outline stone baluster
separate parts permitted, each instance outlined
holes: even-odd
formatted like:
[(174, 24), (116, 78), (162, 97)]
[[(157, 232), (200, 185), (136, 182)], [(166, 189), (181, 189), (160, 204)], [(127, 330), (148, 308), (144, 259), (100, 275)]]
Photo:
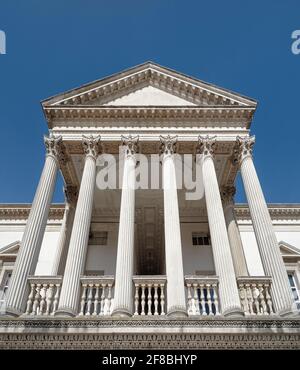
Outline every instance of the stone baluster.
[(118, 240), (115, 282), (114, 307), (112, 315), (115, 316), (132, 316), (132, 293), (133, 285), (132, 281), (134, 258), (134, 234), (135, 198), (135, 190), (136, 176), (135, 172), (136, 160), (135, 154), (138, 148), (138, 137), (126, 137), (122, 136), (123, 144), (125, 148), (122, 188), (119, 229)]
[(147, 315), (152, 315), (151, 309), (152, 301), (152, 297), (151, 293), (152, 285), (153, 284), (149, 283), (147, 285), (148, 296), (147, 294)]
[(208, 215), (209, 226), (213, 252), (216, 272), (219, 277), (219, 292), (223, 316), (243, 316), (239, 296), (236, 280), (235, 272), (232, 259), (231, 252), (223, 210), (213, 157), (215, 144), (215, 139), (210, 137), (203, 137), (199, 136), (199, 150), (202, 155), (200, 159), (202, 163), (203, 181), (205, 193), (206, 206)]
[(36, 284), (36, 290), (35, 299), (33, 305), (32, 311), (32, 315), (34, 315), (38, 314), (39, 311), (40, 297), (41, 284)]
[(53, 298), (54, 288), (54, 284), (50, 283), (48, 286), (48, 288), (46, 294), (46, 306), (45, 315), (50, 315), (51, 310), (52, 306)]
[(53, 307), (51, 315), (55, 315), (56, 311), (58, 307), (59, 298), (60, 294), (60, 290), (61, 286), (60, 284), (56, 284), (56, 291), (54, 296)]
[(165, 137), (161, 137), (162, 167), (164, 206), (164, 217), (165, 239), (165, 252), (166, 270), (168, 286), (167, 293), (167, 314), (170, 316), (179, 316), (177, 317), (187, 316), (184, 282), (181, 237), (177, 189), (175, 163), (174, 160), (174, 155), (176, 151), (176, 143), (177, 139), (169, 136)]
[(107, 314), (108, 316), (111, 312), (111, 307), (112, 291), (112, 284), (109, 283), (108, 286), (107, 302)]
[(87, 290), (87, 284), (82, 284), (82, 293), (81, 300), (80, 311), (79, 316), (83, 316), (85, 313), (86, 296)]
[(87, 303), (87, 307), (85, 315), (88, 316), (92, 315), (91, 314), (91, 310), (93, 301), (93, 288), (94, 284), (89, 284), (88, 287), (88, 292)]
[(158, 284), (155, 283), (154, 286), (154, 314), (155, 316), (158, 315)]
[(101, 303), (100, 307), (101, 305), (100, 314), (103, 315), (104, 315), (105, 311), (105, 294), (106, 284), (104, 283), (101, 285), (102, 289), (101, 299)]
[(211, 288), (210, 284), (206, 284), (207, 294), (207, 301), (208, 311), (208, 315), (213, 315), (212, 304), (211, 295), (210, 286)]
[(236, 149), (236, 160), (240, 165), (241, 174), (248, 203), (252, 221), (255, 234), (262, 261), (266, 275), (272, 276), (272, 297), (276, 311), (280, 315), (284, 316), (292, 313), (292, 309), (293, 301), (286, 270), (277, 241), (276, 237), (268, 209), (253, 162), (252, 155), (252, 151), (254, 143), (254, 137), (248, 137), (244, 138), (238, 137)]
[(214, 283), (212, 284), (214, 297), (212, 298), (214, 299), (215, 313), (216, 317), (218, 315), (220, 315), (219, 308), (218, 291), (218, 289), (217, 284)]
[(135, 286), (135, 310), (134, 314), (135, 316), (139, 314), (138, 312), (139, 302), (139, 284), (136, 283)]
[(42, 283), (42, 288), (40, 294), (41, 297), (39, 309), (39, 315), (43, 315), (45, 309), (46, 303), (46, 295), (48, 284), (44, 283), (43, 285)]
[(96, 177), (96, 161), (99, 151), (99, 147), (100, 137), (87, 137), (83, 136), (83, 146), (85, 154), (85, 162), (78, 198), (73, 225), (69, 246), (68, 253), (64, 275), (58, 309), (56, 314), (63, 316), (75, 316), (77, 313), (80, 290), (80, 277), (83, 272), (88, 241), (93, 204), (94, 192)]
[(145, 315), (145, 284), (141, 284), (142, 289), (141, 296), (141, 314), (142, 316)]
[(18, 316), (24, 313), (26, 302), (30, 288), (27, 282), (28, 276), (34, 274), (43, 238), (56, 181), (57, 172), (59, 165), (58, 161), (63, 159), (62, 142), (61, 137), (44, 138), (46, 149), (46, 157), (44, 166), (26, 225), (12, 275), (8, 292), (6, 304), (6, 314), (14, 316)]
[[(203, 289), (203, 285), (195, 283), (193, 284), (194, 294), (194, 306), (195, 314), (198, 315), (200, 314), (200, 306), (205, 315), (205, 302), (203, 298), (204, 296)], [(199, 299), (198, 290), (200, 291), (200, 297)]]
[(161, 314), (162, 316), (165, 315), (165, 301), (164, 288), (164, 284), (160, 284), (161, 292), (160, 298), (161, 310)]
[[(99, 298), (99, 288), (100, 290), (99, 286), (100, 286), (99, 284), (95, 284), (95, 290), (94, 303), (94, 307), (93, 316), (97, 316), (98, 312)], [(100, 306), (101, 308), (101, 305)], [(100, 312), (101, 314), (101, 311)]]
[(188, 315), (192, 315), (193, 314), (192, 303), (191, 285), (190, 283), (189, 283), (186, 284), (187, 288), (187, 292), (188, 306)]
[(33, 283), (30, 284), (31, 288), (30, 293), (28, 297), (26, 309), (26, 315), (29, 315), (31, 312), (32, 307), (33, 303), (35, 288), (35, 284)]

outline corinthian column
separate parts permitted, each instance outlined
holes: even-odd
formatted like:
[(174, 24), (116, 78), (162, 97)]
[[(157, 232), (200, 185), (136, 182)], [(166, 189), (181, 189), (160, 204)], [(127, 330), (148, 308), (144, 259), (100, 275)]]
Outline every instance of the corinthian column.
[(120, 215), (117, 253), (114, 300), (113, 316), (132, 316), (133, 300), (133, 280), (132, 282), (134, 259), (134, 232), (135, 200), (135, 184), (136, 178), (135, 171), (136, 161), (135, 154), (137, 150), (138, 137), (132, 137), (131, 135), (127, 137), (122, 136), (123, 145), (125, 146), (124, 161)]
[(184, 282), (184, 277), (182, 255), (182, 250), (180, 226), (176, 179), (176, 175), (174, 159), (174, 154), (176, 146), (176, 138), (169, 137), (161, 137), (162, 149), (163, 156), (162, 163), (163, 188), (164, 200), (164, 215), (165, 237), (165, 252), (167, 283), (167, 316), (187, 316)]
[(70, 241), (65, 270), (57, 315), (75, 316), (77, 314), (80, 290), (80, 277), (83, 272), (85, 261), (86, 251), (88, 243), (90, 224), (92, 212), (96, 174), (96, 161), (99, 150), (100, 137), (83, 137), (83, 146), (85, 154), (85, 163), (79, 192)]
[(61, 148), (62, 137), (53, 138), (55, 137), (46, 138), (45, 136), (44, 140), (46, 148), (46, 158), (44, 166), (32, 205), (15, 264), (8, 292), (6, 307), (7, 314), (17, 316), (23, 313), (28, 295), (29, 289), (27, 278), (34, 273), (43, 238), (48, 216), (50, 206), (55, 186), (58, 167), (58, 156), (62, 155)]
[(216, 271), (219, 278), (219, 293), (222, 312), (223, 316), (241, 316), (242, 312), (240, 302), (231, 252), (224, 215), (222, 205), (219, 188), (214, 163), (213, 157), (215, 142), (214, 138), (199, 136), (199, 142), (200, 152), (203, 156), (203, 180), (210, 233)]
[(227, 186), (222, 188), (221, 193), (221, 197), (223, 202), (223, 206), (228, 235), (234, 267), (236, 276), (239, 277), (244, 276), (248, 276), (248, 272), (245, 258), (240, 234), (234, 212), (234, 202), (233, 198), (236, 190), (234, 186)]
[(272, 280), (271, 293), (276, 312), (281, 315), (286, 315), (291, 313), (293, 302), (287, 274), (277, 241), (268, 209), (260, 184), (254, 165), (252, 157), (252, 149), (255, 141), (254, 137), (243, 138), (237, 137), (237, 159), (240, 164), (241, 174), (252, 220), (254, 230), (266, 275), (271, 276)]
[(75, 186), (68, 186), (64, 188), (65, 198), (65, 209), (60, 232), (58, 240), (58, 243), (54, 259), (51, 276), (63, 275), (67, 255), (68, 247), (70, 239), (75, 212), (76, 203), (78, 194), (77, 187)]

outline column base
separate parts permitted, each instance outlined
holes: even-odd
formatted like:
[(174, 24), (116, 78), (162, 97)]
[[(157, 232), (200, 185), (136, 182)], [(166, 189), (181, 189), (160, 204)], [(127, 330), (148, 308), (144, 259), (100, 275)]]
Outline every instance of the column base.
[(24, 314), (24, 312), (19, 310), (12, 307), (6, 307), (5, 312), (5, 316), (16, 317), (18, 317)]
[(65, 308), (61, 308), (59, 309), (55, 312), (55, 316), (64, 317), (74, 317), (78, 314), (76, 312), (71, 309)]
[(222, 312), (222, 314), (226, 317), (236, 317), (238, 318), (243, 317), (245, 316), (243, 311), (238, 307), (230, 307)]
[(188, 315), (186, 308), (181, 306), (175, 306), (168, 308), (167, 315), (169, 317), (187, 317)]
[(132, 312), (126, 309), (122, 308), (118, 308), (114, 309), (111, 315), (113, 317), (126, 317), (124, 318), (132, 317)]
[(299, 315), (300, 313), (299, 311), (298, 313), (292, 310), (292, 308), (285, 308), (283, 309), (282, 309), (276, 313), (278, 315), (282, 317), (285, 317)]

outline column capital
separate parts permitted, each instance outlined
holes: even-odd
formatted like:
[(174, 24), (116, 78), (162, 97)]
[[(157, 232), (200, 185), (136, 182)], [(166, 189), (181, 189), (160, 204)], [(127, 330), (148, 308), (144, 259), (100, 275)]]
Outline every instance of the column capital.
[(139, 136), (133, 136), (131, 135), (127, 136), (121, 135), (122, 145), (126, 147), (126, 152), (125, 152), (127, 156), (134, 156), (139, 150)]
[(162, 154), (171, 155), (177, 152), (177, 136), (174, 136), (172, 137), (169, 135), (165, 137), (161, 135), (160, 138), (160, 151)]
[(66, 202), (67, 203), (72, 207), (75, 207), (76, 201), (77, 203), (78, 193), (78, 187), (69, 185), (64, 188), (64, 191)]
[(223, 207), (225, 208), (229, 206), (233, 206), (234, 202), (234, 196), (236, 192), (236, 190), (235, 186), (223, 186), (221, 189), (221, 198), (223, 203)]
[(93, 135), (87, 136), (83, 135), (82, 138), (82, 143), (85, 155), (93, 158), (96, 159), (101, 149), (100, 148), (100, 139), (101, 139), (100, 135), (94, 136)]
[(56, 160), (60, 162), (60, 161), (65, 159), (65, 153), (64, 148), (62, 142), (62, 138), (63, 137), (59, 136), (56, 137), (51, 134), (48, 136), (50, 137), (44, 136), (44, 142), (46, 150), (46, 156), (51, 156), (55, 158)]
[(203, 136), (199, 135), (198, 138), (198, 149), (200, 154), (203, 154), (204, 158), (209, 156), (212, 157), (214, 156), (215, 147), (216, 143), (216, 136), (212, 136), (206, 135), (208, 136)]
[(236, 164), (240, 164), (244, 159), (248, 157), (252, 157), (253, 145), (254, 147), (255, 140), (255, 136), (245, 137), (243, 137), (237, 136), (236, 146), (235, 147), (233, 157), (233, 163)]

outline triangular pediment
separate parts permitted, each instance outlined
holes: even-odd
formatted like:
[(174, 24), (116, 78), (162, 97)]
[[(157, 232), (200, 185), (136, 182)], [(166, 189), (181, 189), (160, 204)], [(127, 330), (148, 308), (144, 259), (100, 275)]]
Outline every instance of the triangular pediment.
[(11, 254), (17, 255), (17, 254), (19, 250), (20, 245), (20, 241), (16, 241), (14, 242), (13, 242), (0, 248), (0, 257), (2, 256), (9, 255), (13, 255)]
[(280, 249), (282, 255), (287, 256), (296, 257), (297, 255), (300, 259), (300, 250), (297, 248), (283, 241), (278, 242)]
[(141, 65), (131, 68), (127, 70), (58, 95), (48, 99), (42, 102), (44, 108), (49, 107), (58, 107), (91, 106), (95, 107), (120, 106), (128, 107), (147, 106), (182, 106), (199, 107), (206, 106), (226, 107), (231, 106), (256, 108), (256, 103), (254, 100), (233, 92), (185, 75), (167, 68), (158, 65), (152, 62), (148, 62)]

